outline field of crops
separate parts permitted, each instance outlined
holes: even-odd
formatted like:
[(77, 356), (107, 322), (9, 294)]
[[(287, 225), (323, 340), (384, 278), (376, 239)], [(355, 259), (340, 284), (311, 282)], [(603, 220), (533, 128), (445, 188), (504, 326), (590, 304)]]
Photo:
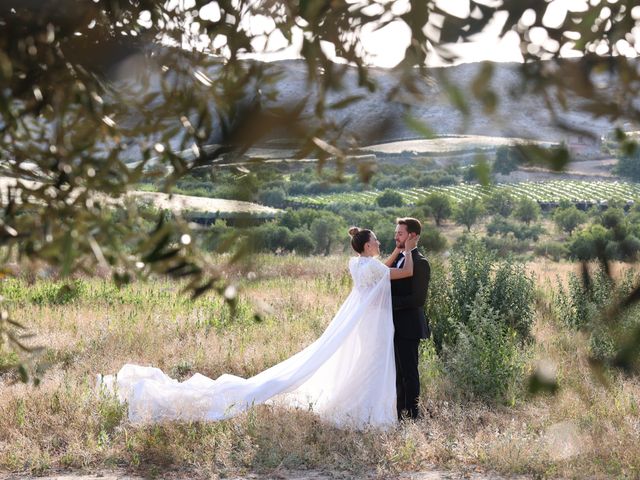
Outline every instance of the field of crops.
[[(543, 182), (527, 182), (504, 184), (498, 184), (487, 187), (476, 184), (463, 184), (423, 188), (413, 188), (405, 190), (398, 190), (407, 204), (414, 204), (433, 192), (440, 192), (449, 196), (452, 200), (459, 202), (475, 198), (482, 198), (490, 195), (497, 190), (507, 192), (516, 198), (527, 198), (540, 202), (558, 202), (562, 200), (577, 202), (599, 202), (611, 200), (619, 200), (626, 201), (640, 197), (640, 184), (621, 182), (559, 180)], [(305, 205), (324, 205), (343, 202), (352, 203), (373, 204), (381, 192), (373, 190), (360, 192), (290, 197), (292, 201)]]

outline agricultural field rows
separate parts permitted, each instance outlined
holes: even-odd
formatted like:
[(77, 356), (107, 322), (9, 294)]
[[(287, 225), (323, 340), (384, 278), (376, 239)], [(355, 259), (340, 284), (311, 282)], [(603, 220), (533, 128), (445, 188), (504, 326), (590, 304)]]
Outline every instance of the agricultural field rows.
[[(461, 184), (445, 186), (438, 186), (423, 188), (413, 188), (399, 191), (407, 204), (414, 204), (430, 194), (436, 192), (440, 192), (449, 196), (454, 201), (459, 202), (475, 198), (482, 199), (497, 190), (507, 192), (516, 198), (527, 198), (540, 202), (557, 202), (563, 200), (578, 202), (600, 202), (610, 200), (618, 200), (627, 201), (640, 196), (640, 184), (625, 182), (559, 180), (543, 182), (527, 182), (504, 184), (498, 184), (487, 187), (476, 184)], [(289, 199), (300, 204), (317, 205), (323, 205), (342, 202), (372, 204), (382, 192), (373, 190), (369, 191), (303, 196), (294, 196)]]

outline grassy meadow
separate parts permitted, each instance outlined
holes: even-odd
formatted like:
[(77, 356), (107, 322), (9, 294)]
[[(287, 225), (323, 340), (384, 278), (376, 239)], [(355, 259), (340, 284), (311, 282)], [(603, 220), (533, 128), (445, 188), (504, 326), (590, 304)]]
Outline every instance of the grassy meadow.
[[(95, 391), (96, 373), (114, 373), (126, 362), (154, 365), (182, 380), (197, 372), (214, 378), (225, 372), (249, 377), (302, 349), (320, 335), (351, 288), (346, 256), (308, 257), (262, 255), (253, 264), (230, 268), (226, 274), (239, 285), (239, 302), (234, 316), (214, 294), (194, 301), (181, 294), (179, 285), (162, 282), (139, 283), (117, 290), (107, 279), (77, 279), (73, 290), (60, 289), (61, 283), (41, 279), (30, 285), (25, 280), (5, 280), (0, 287), (13, 316), (39, 334), (34, 341), (46, 347), (36, 361), (43, 369), (40, 387), (21, 384), (6, 373), (0, 379), (0, 471), (42, 474), (60, 470), (93, 471), (116, 468), (150, 476), (176, 472), (197, 477), (221, 477), (282, 469), (317, 469), (352, 473), (375, 472), (383, 476), (431, 468), (492, 470), (505, 474), (527, 473), (539, 477), (635, 478), (640, 476), (640, 382), (613, 372), (605, 372), (603, 381), (596, 379), (588, 364), (588, 341), (583, 333), (567, 329), (552, 309), (552, 293), (574, 265), (544, 261), (526, 264), (537, 280), (534, 340), (526, 349), (526, 373), (542, 360), (554, 363), (561, 390), (556, 395), (529, 398), (525, 393), (509, 404), (473, 401), (455, 390), (430, 342), (422, 350), (421, 373), (425, 418), (387, 432), (342, 430), (321, 422), (313, 413), (260, 406), (229, 421), (210, 423), (169, 423), (157, 425), (131, 425), (126, 418), (126, 407)], [(0, 357), (0, 367), (11, 359)]]

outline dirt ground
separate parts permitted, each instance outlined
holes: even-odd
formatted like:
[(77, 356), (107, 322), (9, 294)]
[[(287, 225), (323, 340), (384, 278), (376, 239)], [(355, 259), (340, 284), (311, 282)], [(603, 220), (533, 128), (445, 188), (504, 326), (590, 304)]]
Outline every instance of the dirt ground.
[[(514, 477), (506, 477), (490, 472), (476, 471), (450, 472), (439, 470), (405, 473), (395, 475), (379, 474), (374, 472), (358, 474), (348, 472), (309, 470), (294, 471), (290, 470), (276, 470), (266, 474), (249, 474), (239, 477), (227, 477), (232, 480), (331, 480), (364, 479), (368, 480), (381, 479), (416, 480), (485, 480), (528, 479), (533, 477), (520, 476)], [(24, 480), (28, 479), (49, 480), (142, 480), (146, 477), (135, 476), (121, 471), (109, 471), (89, 474), (61, 473), (57, 475), (42, 477), (35, 477), (19, 475), (4, 476), (0, 474), (0, 480)], [(160, 475), (153, 478), (167, 478), (173, 480), (186, 480), (193, 477), (177, 475), (173, 473), (166, 476)]]

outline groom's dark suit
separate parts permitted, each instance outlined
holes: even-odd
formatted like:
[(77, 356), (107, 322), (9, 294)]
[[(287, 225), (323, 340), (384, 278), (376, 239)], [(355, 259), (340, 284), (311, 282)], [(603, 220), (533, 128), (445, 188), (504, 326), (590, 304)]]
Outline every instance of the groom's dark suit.
[[(418, 348), (420, 339), (424, 339), (430, 337), (430, 330), (424, 312), (430, 276), (430, 266), (425, 257), (420, 254), (417, 249), (411, 251), (414, 265), (412, 277), (391, 281), (393, 320), (395, 329), (394, 344), (396, 368), (397, 409), (399, 419), (405, 410), (411, 418), (417, 418), (419, 414), (418, 403), (420, 388), (418, 369)], [(394, 261), (393, 266), (397, 267), (404, 255), (400, 254)]]

